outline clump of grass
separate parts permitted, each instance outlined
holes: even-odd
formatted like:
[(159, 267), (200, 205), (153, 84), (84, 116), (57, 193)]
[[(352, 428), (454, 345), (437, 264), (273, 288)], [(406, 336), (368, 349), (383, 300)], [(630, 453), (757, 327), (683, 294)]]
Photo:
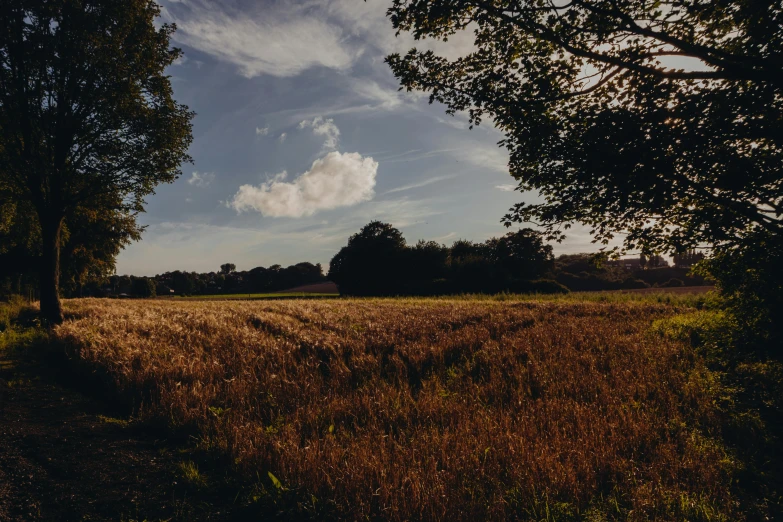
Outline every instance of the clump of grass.
[(730, 345), (731, 334), (734, 326), (730, 317), (723, 310), (694, 310), (686, 313), (660, 319), (654, 321), (651, 327), (651, 333), (665, 338), (687, 342), (694, 347), (704, 347), (715, 348), (719, 346), (725, 347)]
[[(721, 419), (714, 406), (715, 380), (696, 351), (686, 342), (649, 335), (650, 322), (672, 316), (681, 305), (646, 299), (598, 302), (549, 300), (454, 299), (367, 299), (323, 301), (233, 302), (128, 302), (81, 300), (66, 303), (74, 318), (54, 330), (58, 339), (75, 349), (80, 360), (108, 375), (119, 393), (137, 405), (141, 420), (163, 422), (175, 431), (193, 434), (209, 451), (232, 463), (236, 475), (268, 492), (285, 490), (275, 497), (275, 506), (319, 518), (409, 520), (431, 519), (488, 520), (536, 518), (554, 520), (701, 520), (742, 519), (742, 508), (732, 493), (733, 465), (721, 443)], [(182, 470), (199, 477), (197, 467)]]
[(7, 301), (0, 301), (0, 333), (2, 333), (13, 329), (14, 325), (19, 321), (21, 316), (26, 312), (33, 310), (33, 305), (20, 296), (14, 295), (9, 297)]
[(178, 467), (179, 475), (184, 482), (193, 487), (200, 489), (207, 486), (207, 482), (206, 478), (199, 470), (197, 465), (192, 461), (189, 460), (178, 463)]
[(112, 417), (102, 415), (98, 415), (98, 418), (102, 423), (109, 424), (124, 428), (129, 426), (131, 424), (128, 420)]
[(26, 349), (44, 344), (48, 338), (47, 333), (41, 328), (36, 316), (37, 307), (18, 296), (13, 296), (6, 302), (0, 302), (0, 350), (13, 348), (22, 351)]

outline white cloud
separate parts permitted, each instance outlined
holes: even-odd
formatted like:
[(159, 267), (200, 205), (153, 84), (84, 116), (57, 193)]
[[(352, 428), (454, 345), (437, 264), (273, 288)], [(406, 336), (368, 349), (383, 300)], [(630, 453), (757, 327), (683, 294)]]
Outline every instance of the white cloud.
[[(362, 98), (372, 102), (372, 109), (392, 110), (400, 106), (403, 102), (404, 93), (396, 89), (383, 87), (375, 81), (367, 80), (361, 80), (353, 83), (352, 88), (355, 94)], [(417, 92), (415, 98), (423, 97), (427, 94)]]
[(198, 187), (205, 187), (211, 184), (211, 183), (215, 178), (215, 173), (201, 173), (194, 171), (191, 176), (191, 178), (187, 180), (188, 184)]
[(256, 127), (255, 132), (257, 136), (264, 136), (268, 135), (269, 131), (269, 127), (266, 127), (262, 128)]
[(372, 199), (374, 195), (378, 163), (370, 157), (363, 157), (357, 153), (330, 152), (325, 156), (315, 161), (310, 169), (291, 182), (281, 181), (284, 176), (278, 175), (272, 180), (258, 186), (242, 185), (229, 205), (237, 211), (255, 210), (265, 216), (280, 217), (297, 217), (309, 216), (319, 211), (354, 205)]
[(517, 187), (517, 185), (511, 184), (503, 184), (499, 185), (496, 185), (495, 188), (501, 190), (501, 191), (510, 192), (514, 191)]
[(299, 123), (299, 129), (312, 128), (314, 134), (325, 137), (323, 148), (324, 151), (336, 150), (340, 134), (339, 128), (334, 123), (333, 119), (325, 119), (319, 116), (311, 120), (304, 120)]
[(264, 74), (282, 77), (295, 76), (311, 67), (320, 66), (341, 70), (348, 68), (361, 53), (361, 49), (346, 42), (341, 28), (325, 21), (315, 13), (296, 6), (288, 9), (279, 8), (267, 8), (262, 12), (246, 12), (229, 13), (222, 2), (211, 3), (204, 0), (200, 0), (171, 6), (163, 9), (164, 21), (176, 23), (178, 29), (173, 37), (177, 42), (214, 56), (219, 59), (236, 65), (243, 76), (250, 78)]
[(459, 151), (457, 155), (460, 161), (465, 161), (481, 168), (487, 168), (505, 174), (509, 174), (509, 155), (507, 149), (497, 146), (485, 145), (471, 146), (467, 146)]
[(283, 132), (284, 133), (281, 133), (278, 139), (279, 142), (282, 143), (286, 140), (287, 136), (287, 133)]
[(437, 237), (430, 239), (439, 243), (444, 243), (449, 240), (454, 238), (458, 236), (456, 232), (449, 232), (449, 233), (442, 236)]
[(384, 194), (396, 193), (426, 186), (442, 181), (452, 179), (457, 175), (445, 175), (431, 178), (415, 183), (398, 187), (384, 192)]

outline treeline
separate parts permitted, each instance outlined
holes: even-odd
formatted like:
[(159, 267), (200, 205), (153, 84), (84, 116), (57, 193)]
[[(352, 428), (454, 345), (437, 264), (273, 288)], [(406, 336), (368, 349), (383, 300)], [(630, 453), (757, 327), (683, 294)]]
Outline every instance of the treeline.
[(348, 242), (331, 261), (328, 278), (337, 284), (342, 295), (365, 296), (406, 295), (441, 295), (467, 293), (562, 293), (574, 291), (633, 289), (705, 284), (703, 277), (689, 275), (689, 268), (670, 267), (658, 256), (654, 265), (643, 258), (636, 265), (611, 261), (606, 254), (575, 254), (563, 255), (555, 259), (552, 247), (546, 244), (542, 234), (531, 229), (524, 229), (482, 242), (458, 240), (449, 247), (433, 241), (420, 241), (414, 245), (408, 245), (401, 232), (389, 224), (373, 221), (349, 238)]
[(552, 279), (544, 279), (555, 267), (552, 247), (545, 244), (540, 233), (530, 229), (524, 229), (480, 243), (459, 239), (450, 248), (433, 241), (421, 241), (409, 247), (400, 231), (388, 224), (374, 220), (348, 239), (348, 243), (331, 260), (328, 278), (338, 285), (341, 295), (366, 296), (399, 295), (439, 295), (457, 293), (536, 292), (568, 292), (567, 288)]
[(171, 271), (151, 277), (123, 276), (112, 275), (104, 284), (95, 284), (88, 288), (86, 294), (91, 296), (150, 297), (172, 295), (206, 295), (263, 293), (280, 291), (298, 286), (326, 281), (321, 265), (304, 262), (286, 267), (275, 265), (268, 267), (258, 267), (245, 271), (236, 271), (235, 264), (227, 263), (221, 266), (219, 271), (202, 273), (182, 271)]
[(645, 262), (645, 258), (621, 263), (614, 262), (604, 254), (579, 253), (579, 254), (563, 254), (556, 259), (553, 276), (556, 281), (573, 291), (590, 291), (697, 286), (709, 284), (702, 275), (693, 274), (689, 267), (668, 266), (666, 261), (653, 263)]

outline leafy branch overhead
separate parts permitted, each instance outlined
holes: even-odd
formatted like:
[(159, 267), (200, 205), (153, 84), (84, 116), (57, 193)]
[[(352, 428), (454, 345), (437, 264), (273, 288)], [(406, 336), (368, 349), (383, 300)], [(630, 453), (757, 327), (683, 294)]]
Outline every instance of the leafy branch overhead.
[(780, 238), (783, 209), (783, 119), (781, 29), (783, 10), (779, 4), (742, 2), (605, 0), (553, 2), (546, 0), (395, 0), (388, 14), (397, 31), (410, 31), (415, 38), (447, 39), (460, 31), (474, 32), (474, 51), (452, 62), (428, 50), (386, 57), (402, 87), (430, 92), (430, 100), (445, 103), (450, 112), (467, 111), (474, 125), (489, 117), (507, 137), (501, 142), (510, 152), (509, 172), (519, 181), (519, 190), (540, 194), (533, 202), (516, 204), (504, 218), (505, 223), (528, 221), (543, 225), (552, 239), (563, 239), (563, 231), (574, 221), (591, 225), (595, 238), (605, 243), (622, 231), (628, 248), (681, 250), (702, 243), (717, 245), (740, 244), (759, 231)]

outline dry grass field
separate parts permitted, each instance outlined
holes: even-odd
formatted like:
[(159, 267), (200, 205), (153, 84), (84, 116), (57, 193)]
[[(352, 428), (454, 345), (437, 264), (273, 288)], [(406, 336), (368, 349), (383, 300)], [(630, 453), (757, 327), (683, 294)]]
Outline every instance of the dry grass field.
[(319, 518), (406, 520), (736, 520), (741, 509), (730, 491), (734, 462), (721, 443), (720, 422), (714, 405), (717, 384), (701, 358), (688, 345), (665, 340), (650, 333), (651, 321), (674, 314), (678, 306), (651, 302), (504, 301), (459, 299), (214, 302), (114, 301), (85, 299), (66, 302), (70, 318), (55, 333), (72, 355), (133, 405), (140, 421), (165, 424), (172, 432), (196, 436), (199, 446), (229, 463), (230, 473), (255, 486), (249, 501), (301, 516)]

